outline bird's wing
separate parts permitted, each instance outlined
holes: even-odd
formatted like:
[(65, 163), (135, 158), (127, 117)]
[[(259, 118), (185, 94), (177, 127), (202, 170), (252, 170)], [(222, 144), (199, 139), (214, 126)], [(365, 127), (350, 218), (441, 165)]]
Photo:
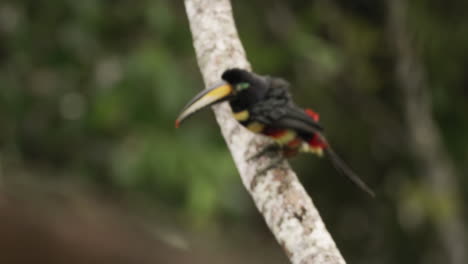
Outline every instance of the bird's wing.
[(269, 126), (294, 130), (306, 134), (311, 134), (323, 131), (323, 128), (314, 120), (301, 109), (292, 105), (286, 104), (286, 102), (278, 100), (270, 100), (257, 104), (252, 110), (252, 118), (256, 121)]
[(268, 77), (266, 80), (269, 84), (268, 89), (264, 95), (263, 100), (255, 104), (250, 111), (253, 119), (263, 124), (275, 127), (295, 130), (302, 133), (309, 134), (322, 131), (323, 129), (317, 122), (304, 112), (304, 110), (298, 107), (293, 103), (291, 95), (289, 92), (289, 83), (279, 78)]
[(297, 107), (293, 106), (289, 106), (285, 108), (284, 115), (273, 122), (273, 125), (280, 127), (290, 128), (303, 133), (320, 133), (323, 131), (323, 127), (314, 120), (301, 109)]

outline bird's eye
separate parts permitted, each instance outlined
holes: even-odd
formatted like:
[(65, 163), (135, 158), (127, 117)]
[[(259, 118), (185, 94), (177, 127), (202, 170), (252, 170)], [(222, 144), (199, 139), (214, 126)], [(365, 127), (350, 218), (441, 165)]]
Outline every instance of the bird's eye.
[(237, 84), (237, 90), (240, 91), (244, 90), (250, 87), (250, 84), (246, 82), (241, 83)]

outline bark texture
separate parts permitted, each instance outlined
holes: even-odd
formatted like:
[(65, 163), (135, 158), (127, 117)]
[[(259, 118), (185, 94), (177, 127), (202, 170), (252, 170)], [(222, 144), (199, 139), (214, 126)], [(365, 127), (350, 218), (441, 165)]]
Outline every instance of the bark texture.
[(458, 264), (467, 263), (467, 250), (466, 231), (462, 220), (460, 204), (460, 193), (455, 166), (443, 143), (442, 137), (438, 127), (432, 115), (431, 95), (429, 91), (429, 85), (425, 73), (424, 68), (412, 46), (411, 34), (407, 29), (407, 2), (402, 0), (387, 0), (389, 12), (388, 20), (390, 37), (396, 49), (396, 78), (402, 90), (411, 148), (422, 172), (425, 177), (424, 181), (431, 192), (433, 206), (436, 212), (428, 212), (435, 224), (449, 259), (448, 263)]
[[(265, 175), (255, 176), (258, 169), (264, 167), (276, 157), (262, 157), (256, 160), (248, 161), (246, 157), (253, 155), (262, 146), (270, 142), (266, 138), (255, 135), (242, 127), (235, 121), (231, 114), (231, 108), (225, 103), (214, 107), (216, 117), (241, 177), (242, 181), (278, 242), (282, 246), (292, 263), (299, 264), (311, 263), (318, 264), (344, 264), (344, 260), (327, 230), (317, 210), (295, 174), (285, 161), (280, 167), (268, 171)], [(250, 69), (244, 50), (238, 36), (232, 14), (232, 9), (229, 0), (185, 0), (186, 11), (189, 21), (198, 62), (206, 86), (208, 87), (219, 81), (222, 72), (227, 69), (235, 67)]]

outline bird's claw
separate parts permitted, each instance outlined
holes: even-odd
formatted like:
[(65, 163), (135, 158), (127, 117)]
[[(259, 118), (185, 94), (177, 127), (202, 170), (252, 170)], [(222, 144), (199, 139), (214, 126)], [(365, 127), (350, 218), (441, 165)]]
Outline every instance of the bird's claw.
[(263, 168), (260, 169), (256, 171), (255, 177), (262, 175), (266, 173), (270, 170), (276, 168), (283, 162), (285, 158), (281, 155), (281, 156), (276, 157), (273, 159), (271, 161), (268, 165)]
[(281, 150), (281, 146), (275, 143), (273, 143), (264, 147), (259, 151), (253, 155), (247, 158), (247, 161), (251, 161), (257, 159), (266, 154), (274, 152), (275, 154), (279, 152)]

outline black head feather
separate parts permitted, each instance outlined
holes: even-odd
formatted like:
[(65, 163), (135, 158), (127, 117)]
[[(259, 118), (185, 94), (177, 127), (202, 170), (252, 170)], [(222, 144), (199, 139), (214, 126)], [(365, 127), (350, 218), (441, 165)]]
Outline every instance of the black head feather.
[(243, 82), (254, 83), (258, 82), (259, 77), (255, 75), (255, 74), (245, 70), (237, 68), (233, 68), (225, 71), (222, 75), (222, 79), (229, 83), (234, 85)]
[(250, 85), (248, 89), (243, 90), (237, 93), (236, 96), (231, 99), (230, 102), (232, 108), (235, 112), (243, 110), (248, 109), (259, 101), (261, 101), (265, 94), (268, 89), (268, 84), (267, 80), (264, 76), (260, 76), (256, 74), (243, 69), (236, 68), (232, 68), (225, 71), (221, 76), (223, 80), (234, 86), (235, 86), (241, 83), (247, 83)]

